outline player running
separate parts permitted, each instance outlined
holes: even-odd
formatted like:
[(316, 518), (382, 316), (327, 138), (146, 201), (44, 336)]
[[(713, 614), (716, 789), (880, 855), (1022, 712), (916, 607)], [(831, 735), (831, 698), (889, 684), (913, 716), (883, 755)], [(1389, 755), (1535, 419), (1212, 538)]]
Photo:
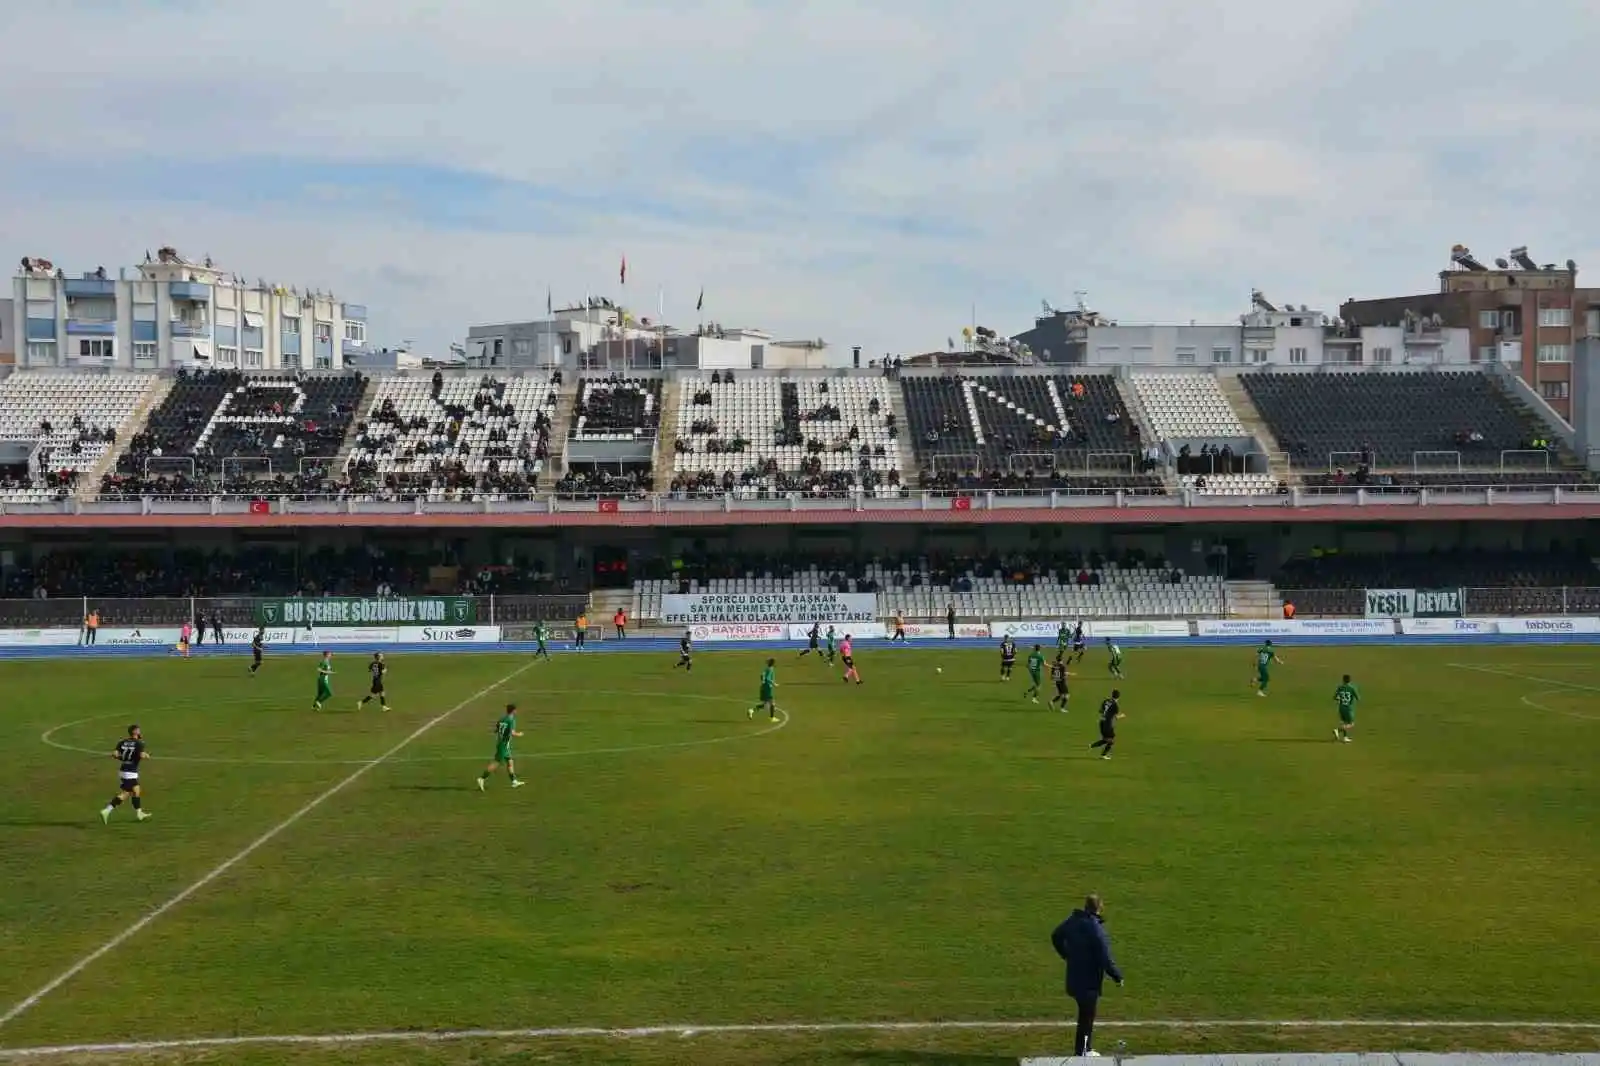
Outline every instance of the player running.
[(373, 657), (368, 666), (371, 681), (369, 693), (358, 702), (358, 711), (374, 699), (379, 701), (382, 710), (386, 712), (390, 710), (386, 695), (385, 679), (388, 668), (381, 652), (374, 652)]
[(537, 659), (542, 658), (548, 661), (551, 657), (548, 649), (549, 629), (542, 620), (536, 623), (534, 629), (534, 635), (536, 642), (536, 648), (533, 658)]
[(778, 720), (777, 709), (775, 705), (775, 690), (777, 686), (775, 670), (776, 660), (769, 657), (760, 677), (758, 702), (748, 710), (747, 717), (752, 720), (756, 711), (765, 708), (768, 712), (770, 720), (774, 722)]
[(1043, 684), (1043, 674), (1045, 659), (1041, 646), (1036, 644), (1026, 662), (1031, 686), (1024, 692), (1024, 698), (1031, 699), (1032, 703), (1038, 704), (1038, 696)]
[(1257, 678), (1256, 679), (1257, 693), (1258, 697), (1267, 697), (1270, 683), (1271, 665), (1283, 663), (1271, 639), (1266, 639), (1256, 653)]
[(251, 640), (252, 664), (248, 672), (252, 676), (256, 676), (262, 665), (265, 641), (265, 627), (259, 627)]
[(685, 630), (680, 640), (680, 654), (678, 662), (674, 665), (673, 669), (683, 668), (688, 672), (692, 672), (692, 634), (691, 630)]
[(907, 640), (904, 615), (902, 611), (897, 611), (893, 617), (894, 631), (891, 641), (906, 642)]
[(820, 622), (814, 622), (807, 634), (808, 645), (799, 654), (799, 659), (811, 654), (816, 654), (820, 660), (822, 654), (819, 648), (820, 638)]
[(1086, 654), (1087, 637), (1084, 630), (1084, 623), (1080, 619), (1075, 625), (1072, 637), (1072, 647), (1073, 657), (1072, 662), (1081, 662)]
[(103, 822), (108, 822), (111, 815), (123, 802), (125, 797), (129, 798), (138, 821), (146, 820), (151, 815), (142, 808), (142, 791), (140, 781), (140, 766), (148, 756), (140, 727), (135, 724), (128, 727), (128, 735), (116, 745), (111, 756), (119, 762), (119, 777), (118, 790), (100, 813)]
[(825, 634), (826, 662), (830, 667), (834, 664), (836, 656), (837, 634), (835, 627), (830, 624)]
[(1015, 643), (1011, 635), (1006, 635), (1002, 640), (1000, 645), (1001, 659), (1001, 681), (1010, 681), (1015, 664), (1017, 652)]
[(1055, 688), (1056, 693), (1049, 703), (1052, 708), (1058, 708), (1061, 713), (1067, 713), (1069, 696), (1068, 687), (1068, 680), (1069, 674), (1064, 657), (1064, 651), (1060, 651), (1051, 664), (1051, 675)]
[(1091, 744), (1091, 749), (1104, 748), (1101, 759), (1110, 759), (1116, 737), (1115, 730), (1115, 722), (1123, 716), (1120, 710), (1120, 691), (1114, 689), (1109, 697), (1101, 703), (1099, 725), (1100, 739)]
[(1352, 740), (1351, 733), (1355, 724), (1355, 709), (1360, 700), (1360, 695), (1349, 674), (1344, 674), (1340, 685), (1336, 688), (1334, 697), (1341, 725), (1334, 729), (1335, 740), (1347, 743)]
[(333, 699), (331, 651), (324, 651), (318, 665), (317, 688), (313, 707), (313, 711), (320, 711), (324, 705)]
[(1068, 651), (1071, 640), (1071, 631), (1066, 623), (1063, 620), (1059, 625), (1056, 637), (1056, 645), (1058, 653), (1058, 657)]
[(1109, 637), (1104, 639), (1109, 659), (1108, 665), (1111, 676), (1118, 679), (1126, 679), (1122, 668), (1123, 654), (1119, 646)]
[(844, 669), (842, 680), (847, 683), (853, 680), (858, 686), (862, 684), (862, 679), (853, 662), (853, 639), (851, 634), (846, 633), (840, 647), (840, 655)]
[(487, 781), (501, 765), (505, 767), (512, 788), (520, 788), (524, 783), (516, 776), (511, 746), (512, 740), (523, 735), (517, 728), (517, 704), (507, 703), (502, 717), (497, 722), (494, 730), (496, 738), (494, 756), (477, 779), (478, 791), (486, 791)]

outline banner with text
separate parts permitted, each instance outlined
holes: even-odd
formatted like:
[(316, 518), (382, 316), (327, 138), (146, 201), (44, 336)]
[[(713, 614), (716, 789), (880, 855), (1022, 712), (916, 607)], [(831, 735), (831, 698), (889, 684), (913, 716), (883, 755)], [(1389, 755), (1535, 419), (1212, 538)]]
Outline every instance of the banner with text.
[(1395, 632), (1394, 621), (1385, 619), (1333, 619), (1255, 620), (1230, 619), (1226, 620), (1200, 620), (1195, 623), (1198, 636), (1268, 637), (1289, 636), (1391, 636)]
[[(904, 626), (906, 637), (911, 640), (948, 639), (950, 635), (948, 623), (916, 623), (908, 622)], [(988, 624), (982, 623), (958, 622), (955, 627), (955, 637), (963, 639), (983, 639), (990, 637), (990, 628)], [(892, 637), (892, 627), (888, 627)]]
[(753, 641), (770, 640), (775, 641), (785, 639), (787, 626), (777, 623), (708, 623), (689, 626), (689, 631), (694, 642)]
[(1399, 621), (1401, 633), (1408, 635), (1441, 636), (1469, 636), (1492, 635), (1499, 632), (1498, 621), (1492, 618), (1407, 618)]
[[(1085, 636), (1090, 639), (1117, 638), (1150, 638), (1157, 639), (1186, 638), (1190, 635), (1189, 624), (1186, 620), (1098, 620), (1085, 622)], [(1055, 642), (1058, 638), (1061, 624), (1060, 620), (1044, 621), (996, 622), (989, 627), (996, 638), (1011, 635), (1014, 639)], [(1069, 622), (1067, 627), (1070, 633), (1074, 624)]]
[[(842, 641), (847, 635), (858, 640), (882, 639), (889, 635), (887, 627), (882, 622), (863, 622), (847, 624), (835, 623), (835, 641)], [(811, 626), (804, 623), (792, 623), (786, 627), (788, 639), (798, 641), (808, 640)], [(820, 640), (825, 643), (828, 622), (821, 625)]]
[(437, 627), (399, 627), (396, 636), (397, 643), (422, 643), (491, 644), (500, 642), (502, 638), (501, 626), (441, 626)]
[(1365, 589), (1365, 618), (1374, 619), (1438, 618), (1460, 617), (1463, 613), (1463, 594), (1460, 588), (1438, 589)]
[(268, 599), (256, 601), (255, 616), (259, 624), (271, 626), (315, 626), (319, 627), (391, 625), (400, 626), (471, 626), (477, 622), (478, 602), (470, 597), (342, 598), (311, 598)]
[(794, 592), (667, 594), (662, 596), (660, 620), (666, 627), (715, 623), (786, 623), (819, 621), (823, 623), (861, 623), (875, 621), (877, 616), (877, 597), (873, 594), (825, 592), (801, 593)]
[(1496, 620), (1499, 633), (1506, 634), (1547, 635), (1585, 635), (1600, 634), (1600, 618), (1590, 617), (1554, 616), (1555, 617), (1504, 618)]
[(70, 646), (81, 642), (81, 630), (64, 628), (62, 629), (0, 629), (0, 646)]

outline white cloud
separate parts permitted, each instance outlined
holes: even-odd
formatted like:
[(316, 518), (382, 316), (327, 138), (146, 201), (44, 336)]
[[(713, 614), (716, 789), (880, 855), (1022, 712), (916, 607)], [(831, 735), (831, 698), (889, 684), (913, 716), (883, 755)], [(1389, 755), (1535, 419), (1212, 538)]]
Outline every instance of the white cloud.
[[(1175, 0), (820, 1), (816, 3), (493, 0), (287, 0), (245, 17), (233, 5), (62, 3), (7, 12), (8, 63), (0, 67), (0, 130), (13, 165), (0, 172), (0, 225), (18, 254), (44, 254), (70, 267), (135, 260), (151, 243), (210, 253), (239, 271), (329, 288), (370, 305), (376, 337), (441, 346), (472, 322), (541, 313), (547, 283), (562, 297), (615, 291), (617, 256), (626, 251), (638, 303), (653, 307), (658, 283), (669, 289), (669, 318), (686, 319), (701, 284), (717, 317), (876, 352), (940, 347), (978, 302), (980, 319), (1007, 332), (1025, 328), (1040, 296), (1064, 303), (1078, 287), (1121, 321), (1232, 319), (1253, 284), (1281, 299), (1331, 306), (1351, 295), (1426, 290), (1456, 240), (1490, 255), (1526, 242), (1540, 258), (1600, 264), (1600, 237), (1588, 222), (1599, 182), (1595, 111), (1582, 107), (1600, 10), (1577, 0), (1547, 0), (1540, 34), (1499, 34), (1489, 0), (1394, 5), (1356, 0), (1236, 0), (1212, 10)], [(462, 182), (372, 190), (343, 182), (335, 163), (400, 163), (481, 174), (564, 194), (538, 211), (517, 194), (463, 192)], [(267, 190), (243, 177), (181, 179), (182, 164), (271, 156), (289, 189)], [(451, 229), (444, 216), (505, 203), (503, 233)], [(69, 194), (28, 182), (26, 170), (66, 166), (95, 178)], [(159, 193), (137, 179), (158, 162), (171, 168)]]

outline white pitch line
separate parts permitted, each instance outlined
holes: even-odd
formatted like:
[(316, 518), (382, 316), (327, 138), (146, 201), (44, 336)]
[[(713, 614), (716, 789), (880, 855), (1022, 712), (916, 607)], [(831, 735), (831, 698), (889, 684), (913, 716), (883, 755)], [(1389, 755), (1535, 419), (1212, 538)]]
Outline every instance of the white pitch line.
[[(344, 1046), (383, 1043), (434, 1043), (487, 1040), (630, 1039), (670, 1036), (685, 1038), (699, 1036), (962, 1031), (1008, 1031), (1066, 1029), (1075, 1024), (1069, 1019), (1028, 1020), (916, 1021), (717, 1024), (705, 1025), (686, 1023), (628, 1027), (565, 1027), (423, 1031), (386, 1031), (342, 1034), (209, 1037), (110, 1043), (87, 1043), (0, 1049), (0, 1062), (61, 1055), (122, 1054), (254, 1046)], [(1426, 1020), (1342, 1019), (1328, 1020), (1156, 1019), (1097, 1021), (1096, 1028), (1187, 1030), (1215, 1029), (1314, 1030), (1339, 1029), (1600, 1031), (1600, 1021)]]
[(1600, 694), (1600, 686), (1572, 682), (1516, 672), (1499, 668), (1474, 664), (1450, 663), (1453, 668), (1478, 672), (1514, 679), (1551, 685), (1555, 687)]
[(456, 713), (486, 696), (531, 668), (534, 661), (530, 661), (425, 723), (385, 752), (362, 765), (328, 789), (318, 795), (232, 856), (143, 917), (103, 943), (37, 991), (20, 1001), (0, 1016), (0, 1029), (12, 1022), (94, 963), (126, 942), (162, 916), (223, 875), (310, 813)]

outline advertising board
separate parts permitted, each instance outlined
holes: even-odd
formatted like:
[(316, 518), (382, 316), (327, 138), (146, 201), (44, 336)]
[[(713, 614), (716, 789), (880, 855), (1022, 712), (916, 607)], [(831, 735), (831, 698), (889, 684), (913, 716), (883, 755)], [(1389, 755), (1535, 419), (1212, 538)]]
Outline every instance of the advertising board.
[[(907, 640), (949, 639), (949, 628), (947, 623), (917, 623), (907, 622), (904, 628)], [(956, 638), (971, 639), (987, 639), (990, 635), (990, 626), (985, 623), (958, 622), (955, 627)], [(892, 636), (892, 627), (886, 627), (887, 632)]]
[[(882, 639), (888, 635), (886, 626), (879, 622), (867, 622), (863, 623), (834, 623), (837, 638), (841, 640), (847, 635), (855, 639)], [(787, 635), (790, 640), (803, 641), (808, 639), (810, 624), (791, 623), (787, 628)], [(824, 639), (826, 635), (827, 623), (821, 626)]]
[(875, 620), (877, 616), (877, 598), (874, 594), (822, 592), (792, 593), (787, 592), (667, 594), (662, 596), (660, 619), (663, 626), (688, 626), (713, 623), (773, 623), (782, 624), (814, 621), (858, 624)]
[(313, 625), (319, 628), (339, 626), (407, 625), (416, 626), (471, 626), (477, 622), (477, 601), (470, 597), (399, 597), (369, 598), (325, 597), (263, 599), (256, 602), (256, 619), (259, 624), (271, 626), (292, 626)]
[(1197, 636), (1273, 637), (1286, 636), (1378, 636), (1395, 634), (1394, 621), (1386, 619), (1326, 619), (1262, 620), (1229, 619), (1225, 620), (1200, 620), (1195, 623)]
[(1478, 635), (1491, 635), (1499, 632), (1497, 620), (1490, 618), (1409, 618), (1400, 620), (1400, 629), (1403, 634), (1430, 636), (1459, 635), (1465, 636)]
[(759, 640), (777, 641), (786, 638), (787, 626), (775, 623), (705, 623), (687, 627), (693, 640), (698, 643), (711, 643), (728, 641)]
[(502, 637), (501, 626), (439, 626), (435, 627), (398, 627), (395, 640), (399, 643), (421, 643), (490, 644), (499, 643)]
[(97, 633), (97, 644), (104, 646), (143, 646), (150, 647), (175, 645), (182, 633), (179, 627), (158, 627), (121, 628), (103, 627)]
[(1600, 617), (1553, 616), (1548, 617), (1505, 618), (1496, 620), (1499, 632), (1505, 634), (1551, 635), (1600, 634)]
[(394, 643), (398, 642), (398, 627), (343, 627), (319, 628), (309, 631), (304, 630), (298, 631), (297, 643), (322, 645), (333, 644), (353, 644)]
[(1372, 619), (1432, 618), (1458, 617), (1463, 613), (1463, 591), (1459, 588), (1436, 589), (1365, 589), (1365, 617)]
[(0, 646), (36, 647), (41, 646), (71, 646), (80, 643), (81, 635), (79, 630), (67, 628), (55, 629), (0, 629)]

